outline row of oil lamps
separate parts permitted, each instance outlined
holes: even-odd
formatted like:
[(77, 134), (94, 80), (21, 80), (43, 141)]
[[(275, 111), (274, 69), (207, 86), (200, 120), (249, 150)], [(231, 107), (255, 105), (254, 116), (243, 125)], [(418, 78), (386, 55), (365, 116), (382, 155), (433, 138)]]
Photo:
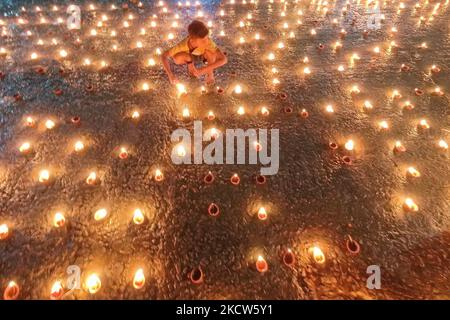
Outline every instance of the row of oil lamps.
[[(102, 288), (102, 282), (100, 276), (96, 273), (91, 273), (86, 278), (83, 287), (89, 294), (96, 294)], [(49, 296), (51, 300), (60, 300), (73, 291), (66, 288), (62, 280), (56, 280), (52, 285)], [(19, 298), (20, 292), (20, 288), (17, 282), (13, 281), (10, 281), (4, 291), (3, 298), (6, 300), (14, 300)], [(312, 246), (307, 250), (315, 264), (322, 265), (326, 262), (325, 254), (319, 246)], [(133, 288), (137, 290), (144, 288), (146, 281), (145, 273), (143, 268), (138, 268), (134, 273), (132, 281)], [(266, 259), (262, 255), (258, 255), (255, 262), (256, 270), (260, 273), (264, 273), (268, 271), (269, 265)], [(189, 276), (193, 284), (202, 284), (204, 276), (200, 267), (198, 267), (193, 269)], [(283, 255), (283, 263), (289, 267), (293, 267), (296, 259), (294, 254), (291, 249), (286, 249)]]

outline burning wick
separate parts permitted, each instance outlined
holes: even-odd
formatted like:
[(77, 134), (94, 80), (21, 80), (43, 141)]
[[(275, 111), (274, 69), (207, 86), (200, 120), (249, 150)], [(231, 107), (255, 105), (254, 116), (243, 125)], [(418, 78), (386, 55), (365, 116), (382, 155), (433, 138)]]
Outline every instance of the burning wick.
[(86, 286), (89, 292), (89, 293), (94, 294), (100, 290), (101, 286), (101, 281), (97, 274), (94, 273), (89, 276), (86, 281)]
[(66, 221), (64, 215), (60, 212), (58, 212), (54, 215), (53, 222), (54, 227), (59, 228), (63, 226), (64, 226), (65, 222)]
[(442, 139), (440, 141), (439, 139), (438, 146), (444, 150), (447, 150), (448, 149), (448, 145), (447, 142)]
[(382, 122), (381, 120), (378, 124), (380, 129), (385, 130), (387, 130), (389, 127), (388, 122), (384, 120)]
[(142, 212), (138, 207), (137, 209), (135, 209), (133, 216), (133, 222), (138, 225), (142, 224), (144, 222), (145, 218), (144, 214)]
[(154, 179), (159, 182), (163, 180), (164, 177), (162, 172), (158, 169), (156, 169), (155, 172)]
[(126, 159), (128, 156), (129, 155), (127, 149), (125, 147), (121, 147), (120, 149), (119, 158), (122, 159)]
[(9, 228), (7, 224), (1, 224), (0, 227), (0, 240), (6, 240), (4, 239), (8, 238), (9, 234)]
[(267, 219), (268, 215), (266, 209), (264, 207), (260, 207), (257, 214), (258, 218), (258, 219), (263, 221)]
[(107, 216), (108, 213), (106, 209), (102, 208), (98, 210), (97, 210), (94, 215), (94, 219), (97, 221), (99, 221), (103, 219)]
[(133, 280), (133, 287), (138, 290), (142, 288), (144, 286), (145, 282), (145, 277), (144, 272), (142, 268), (139, 268), (135, 273)]
[(373, 106), (371, 102), (367, 100), (364, 102), (364, 108), (368, 110), (374, 109), (373, 108)]
[(190, 112), (188, 108), (186, 107), (185, 107), (182, 112), (183, 119), (184, 118), (189, 118), (190, 116)]
[(26, 119), (26, 126), (31, 127), (33, 127), (35, 124), (35, 120), (30, 116), (29, 115)]
[(319, 264), (323, 264), (325, 261), (325, 256), (323, 252), (319, 247), (315, 246), (311, 248), (313, 258), (315, 262)]
[(421, 119), (419, 122), (418, 126), (420, 129), (424, 129), (425, 130), (430, 128), (430, 127), (426, 119)]
[(416, 178), (421, 176), (420, 172), (413, 167), (409, 167), (407, 170), (407, 175), (412, 177)]
[(242, 93), (242, 89), (240, 85), (236, 85), (234, 89), (234, 91), (236, 94), (240, 94)]
[(406, 148), (402, 145), (401, 141), (397, 141), (395, 142), (394, 151), (397, 152), (405, 152), (406, 150)]
[(28, 142), (24, 142), (19, 148), (19, 152), (21, 153), (25, 153), (29, 152), (30, 148), (31, 148), (31, 144)]
[(178, 96), (180, 96), (186, 94), (187, 94), (187, 92), (186, 88), (183, 84), (179, 83), (178, 84), (177, 82), (176, 87), (178, 91)]
[(90, 185), (94, 185), (96, 183), (97, 175), (96, 177), (96, 172), (91, 172), (86, 179), (86, 183)]
[(14, 300), (18, 298), (20, 291), (20, 289), (18, 285), (14, 281), (10, 281), (4, 292), (3, 298), (5, 299), (3, 300)]
[(243, 106), (240, 106), (237, 111), (238, 115), (244, 115), (245, 114), (245, 110)]
[(402, 96), (398, 90), (393, 90), (392, 94), (392, 98), (395, 99), (401, 98)]
[(213, 111), (209, 111), (207, 117), (207, 119), (211, 121), (215, 119), (215, 113), (214, 115)]
[(349, 151), (353, 151), (354, 149), (354, 141), (352, 140), (348, 140), (345, 144), (345, 149)]
[(38, 54), (34, 52), (32, 53), (31, 53), (30, 57), (33, 61), (34, 60), (38, 58)]
[(136, 110), (132, 112), (131, 118), (135, 120), (136, 120), (140, 117), (140, 113)]
[(45, 169), (40, 171), (38, 181), (42, 183), (44, 183), (48, 182), (49, 178), (50, 178), (50, 174), (48, 170)]
[(148, 83), (143, 83), (142, 86), (142, 90), (144, 91), (148, 91), (150, 88)]
[(57, 280), (59, 281), (55, 281), (51, 288), (50, 299), (53, 300), (57, 300), (61, 299), (64, 293), (64, 290), (61, 281)]
[(184, 157), (186, 156), (186, 152), (185, 148), (181, 145), (179, 145), (178, 147), (177, 145), (176, 151), (178, 156), (180, 157)]
[(263, 273), (267, 271), (268, 271), (268, 265), (265, 259), (260, 255), (259, 255), (256, 262), (256, 268), (258, 272)]
[(334, 109), (332, 105), (327, 105), (325, 111), (328, 113), (334, 113)]
[(404, 202), (403, 206), (405, 210), (405, 211), (412, 212), (417, 212), (419, 209), (418, 205), (410, 198), (406, 198)]
[(262, 107), (261, 109), (261, 113), (263, 116), (267, 116), (269, 115), (269, 111), (267, 107)]
[(45, 123), (45, 127), (50, 130), (54, 128), (55, 126), (55, 122), (49, 119), (49, 121), (48, 119)]
[(77, 141), (74, 146), (75, 153), (76, 152), (80, 152), (84, 149), (84, 145), (82, 141)]

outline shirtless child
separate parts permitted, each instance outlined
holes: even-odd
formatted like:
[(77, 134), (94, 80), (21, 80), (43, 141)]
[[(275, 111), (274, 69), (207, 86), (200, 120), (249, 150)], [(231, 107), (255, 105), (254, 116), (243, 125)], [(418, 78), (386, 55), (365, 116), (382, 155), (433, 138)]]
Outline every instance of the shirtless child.
[[(195, 20), (188, 26), (188, 36), (176, 45), (163, 53), (162, 59), (163, 65), (171, 84), (175, 84), (179, 81), (172, 71), (169, 58), (172, 58), (172, 60), (175, 64), (180, 65), (186, 64), (189, 73), (198, 78), (204, 75), (206, 76), (206, 84), (213, 84), (215, 80), (214, 77), (214, 69), (221, 67), (227, 63), (227, 58), (211, 39), (208, 37), (209, 31), (203, 22)], [(205, 66), (198, 68), (195, 67), (194, 63), (197, 59), (205, 63)]]

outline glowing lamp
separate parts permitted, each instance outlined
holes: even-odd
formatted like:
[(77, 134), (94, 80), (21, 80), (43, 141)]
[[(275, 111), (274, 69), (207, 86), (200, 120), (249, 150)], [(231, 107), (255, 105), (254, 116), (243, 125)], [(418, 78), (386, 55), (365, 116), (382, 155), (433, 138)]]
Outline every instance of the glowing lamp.
[(38, 54), (36, 52), (32, 52), (34, 53), (31, 53), (30, 57), (33, 61), (34, 60), (38, 58)]
[(148, 83), (143, 83), (142, 86), (142, 90), (144, 91), (148, 91), (150, 88)]
[(39, 173), (38, 181), (41, 183), (45, 183), (49, 181), (50, 177), (50, 175), (49, 171), (44, 169), (45, 170), (41, 170)]
[(392, 98), (395, 99), (401, 98), (402, 96), (399, 91), (395, 89), (396, 90), (393, 90), (392, 94)]
[(312, 256), (315, 262), (319, 264), (322, 264), (326, 261), (325, 256), (323, 252), (320, 247), (315, 246), (311, 248), (311, 250)]
[(256, 262), (256, 268), (258, 272), (263, 273), (267, 271), (268, 271), (268, 264), (264, 258), (260, 255), (259, 255)]
[(63, 49), (59, 51), (59, 55), (63, 58), (67, 57), (68, 54), (66, 50)]
[(406, 210), (404, 211), (413, 212), (417, 212), (419, 209), (418, 205), (410, 198), (406, 198), (404, 202), (403, 207)]
[(416, 178), (421, 176), (420, 172), (416, 169), (413, 167), (408, 167), (407, 172), (407, 174), (408, 176)]
[(264, 116), (268, 116), (269, 114), (269, 112), (268, 108), (263, 106), (261, 109), (261, 114)]
[(151, 66), (155, 66), (155, 64), (156, 64), (154, 59), (152, 58), (151, 57), (148, 61), (148, 65)]
[(355, 146), (354, 141), (352, 140), (348, 140), (345, 144), (344, 146), (346, 150), (351, 151), (353, 151)]
[(238, 116), (239, 115), (243, 115), (245, 114), (245, 110), (243, 106), (240, 106), (237, 111)]
[(275, 60), (275, 56), (274, 53), (269, 53), (267, 58), (269, 58), (267, 59), (271, 61)]
[(120, 159), (124, 159), (128, 158), (129, 153), (128, 152), (126, 148), (125, 147), (121, 147), (120, 150), (119, 157)]
[(230, 182), (234, 185), (238, 185), (240, 183), (240, 179), (238, 175), (238, 174), (235, 173), (235, 175), (234, 173), (230, 179)]
[(145, 218), (144, 214), (142, 212), (138, 207), (134, 212), (133, 215), (133, 222), (138, 225), (142, 224), (144, 222)]
[(209, 111), (207, 115), (207, 119), (211, 121), (215, 119), (215, 115), (213, 111)]
[(76, 152), (80, 152), (84, 150), (84, 145), (82, 141), (77, 141), (74, 145), (74, 151)]
[(268, 215), (266, 209), (264, 207), (260, 207), (257, 214), (259, 220), (263, 220), (263, 221), (267, 219)]
[(94, 185), (96, 182), (97, 177), (96, 172), (90, 172), (87, 178), (86, 179), (86, 183), (90, 185)]
[(8, 238), (9, 234), (9, 228), (7, 224), (0, 224), (0, 240), (6, 240), (4, 239)]
[(99, 221), (105, 218), (108, 214), (107, 210), (103, 208), (102, 208), (98, 210), (94, 213), (94, 219), (97, 221)]
[(50, 130), (51, 128), (52, 130), (55, 126), (55, 122), (49, 119), (49, 121), (48, 119), (45, 123), (45, 127)]
[(405, 152), (406, 150), (406, 149), (401, 142), (402, 141), (396, 141), (394, 147), (394, 151), (397, 152)]
[(158, 169), (156, 169), (155, 172), (154, 177), (155, 181), (158, 181), (159, 182), (163, 180), (164, 178), (163, 173)]
[(65, 222), (66, 221), (64, 215), (60, 212), (58, 212), (54, 215), (53, 222), (54, 227), (59, 228), (64, 226)]
[(337, 70), (340, 72), (346, 71), (345, 70), (345, 69), (343, 65), (339, 65)]
[(3, 300), (15, 300), (18, 298), (20, 291), (20, 289), (17, 283), (13, 281), (10, 281), (7, 286), (4, 292), (3, 298), (5, 299)]
[(353, 94), (359, 94), (360, 92), (360, 90), (358, 86), (357, 85), (353, 85), (350, 91), (352, 95)]
[(185, 148), (181, 145), (178, 145), (176, 149), (177, 156), (181, 157), (185, 157), (186, 156), (186, 152)]
[(181, 84), (182, 83), (177, 83), (176, 86), (178, 93), (179, 97), (180, 96), (188, 93), (187, 92), (185, 85)]
[(421, 129), (425, 130), (430, 128), (430, 127), (426, 119), (421, 119), (419, 122), (418, 127)]
[(101, 281), (97, 274), (94, 273), (89, 276), (86, 281), (86, 285), (87, 289), (90, 294), (94, 294), (98, 292), (100, 290), (101, 286)]
[(441, 139), (440, 141), (439, 139), (438, 145), (441, 149), (446, 150), (448, 149), (448, 145), (447, 142)]
[(329, 113), (334, 113), (334, 107), (331, 105), (327, 105), (325, 109), (326, 112)]
[(140, 115), (140, 113), (136, 110), (132, 112), (131, 118), (136, 120), (139, 119)]
[(64, 290), (61, 281), (58, 280), (53, 283), (50, 294), (50, 299), (53, 300), (57, 300), (61, 299), (64, 293)]
[(24, 142), (19, 148), (19, 152), (21, 153), (25, 153), (29, 152), (31, 148), (31, 144), (28, 142)]
[(136, 289), (142, 289), (145, 283), (145, 277), (144, 272), (142, 268), (140, 268), (135, 272), (133, 280), (133, 287)]
[(381, 120), (378, 124), (379, 128), (383, 130), (387, 130), (389, 127), (388, 122), (384, 120), (382, 122)]
[(309, 67), (306, 67), (303, 69), (303, 73), (307, 75), (311, 74), (311, 71)]

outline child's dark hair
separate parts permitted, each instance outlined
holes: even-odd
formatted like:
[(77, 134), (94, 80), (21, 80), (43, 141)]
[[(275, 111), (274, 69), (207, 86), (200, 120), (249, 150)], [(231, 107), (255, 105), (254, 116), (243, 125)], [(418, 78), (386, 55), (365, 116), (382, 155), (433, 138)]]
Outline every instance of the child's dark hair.
[(206, 37), (209, 33), (209, 30), (204, 23), (198, 20), (195, 20), (191, 22), (188, 27), (188, 32), (190, 36), (198, 38), (202, 38)]

